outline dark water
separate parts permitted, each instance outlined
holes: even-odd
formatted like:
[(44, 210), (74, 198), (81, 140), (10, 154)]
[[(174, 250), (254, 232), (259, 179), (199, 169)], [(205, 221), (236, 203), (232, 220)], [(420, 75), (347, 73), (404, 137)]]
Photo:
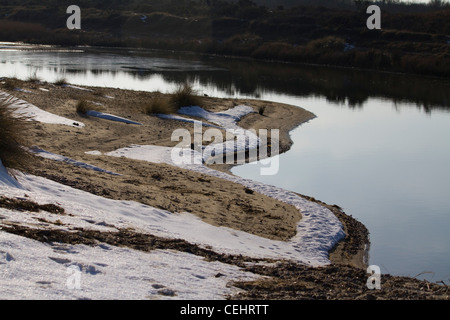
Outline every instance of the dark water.
[(73, 84), (101, 86), (150, 91), (171, 92), (178, 84), (188, 81), (203, 94), (220, 97), (253, 98), (288, 103), (302, 107), (316, 114), (317, 118), (293, 131), (294, 147), (280, 158), (280, 173), (275, 176), (261, 176), (258, 164), (249, 164), (233, 169), (234, 174), (286, 188), (342, 207), (345, 211), (365, 224), (371, 233), (370, 263), (380, 266), (383, 273), (412, 276), (431, 281), (450, 281), (450, 83), (445, 80), (385, 73), (253, 61), (167, 52), (152, 52), (137, 50), (106, 50), (95, 48), (83, 48), (79, 51), (59, 51), (51, 48), (38, 51), (0, 50), (0, 76), (27, 78), (35, 75), (44, 80), (51, 81), (64, 77)]

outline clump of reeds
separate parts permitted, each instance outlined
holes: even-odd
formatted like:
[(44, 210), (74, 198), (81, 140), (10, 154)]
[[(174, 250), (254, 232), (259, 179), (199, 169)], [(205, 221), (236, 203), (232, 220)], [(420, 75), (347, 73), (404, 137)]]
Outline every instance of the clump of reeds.
[(258, 109), (258, 113), (262, 116), (264, 115), (266, 108), (265, 106), (260, 106)]
[(27, 78), (27, 82), (36, 83), (38, 83), (42, 81), (37, 75), (37, 70), (34, 72)]
[(176, 113), (177, 109), (172, 102), (168, 97), (154, 97), (149, 103), (144, 106), (144, 112), (149, 115), (158, 114), (169, 114)]
[(66, 78), (61, 78), (57, 79), (54, 83), (55, 85), (60, 86), (67, 85), (68, 83)]
[(195, 106), (202, 106), (203, 104), (202, 98), (198, 94), (193, 88), (190, 84), (186, 83), (179, 86), (171, 96), (170, 100), (171, 100), (174, 106), (178, 109), (182, 107)]
[(24, 133), (26, 132), (28, 123), (26, 117), (13, 114), (14, 110), (11, 107), (12, 103), (12, 99), (4, 100), (0, 99), (0, 159), (5, 167), (9, 169), (15, 169), (25, 171), (31, 167), (32, 157), (29, 151), (23, 147), (24, 140)]
[(77, 113), (84, 115), (89, 111), (91, 110), (91, 107), (89, 103), (85, 100), (79, 100), (76, 105), (76, 109)]
[(190, 84), (183, 84), (178, 87), (172, 94), (164, 95), (159, 94), (155, 97), (147, 104), (144, 107), (144, 112), (149, 115), (158, 114), (171, 114), (176, 113), (179, 109), (183, 107), (194, 106), (203, 106), (203, 100), (192, 87)]

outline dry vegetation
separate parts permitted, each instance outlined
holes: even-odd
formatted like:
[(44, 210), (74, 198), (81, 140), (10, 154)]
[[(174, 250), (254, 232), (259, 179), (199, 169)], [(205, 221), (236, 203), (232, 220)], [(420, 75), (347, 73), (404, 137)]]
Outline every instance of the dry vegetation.
[(91, 107), (91, 105), (85, 100), (79, 100), (76, 105), (76, 109), (77, 113), (84, 115), (90, 110), (92, 110)]
[(179, 108), (190, 106), (202, 106), (203, 102), (201, 98), (191, 85), (187, 83), (179, 86), (172, 94), (168, 95), (158, 95), (153, 98), (150, 103), (147, 103), (144, 107), (144, 113), (149, 115), (158, 114), (171, 114), (176, 113)]
[(57, 79), (54, 83), (55, 85), (60, 86), (66, 85), (68, 84), (67, 79), (63, 78), (61, 78)]
[(156, 97), (152, 99), (150, 103), (146, 104), (144, 107), (144, 112), (149, 115), (160, 114), (172, 114), (176, 112), (176, 108), (175, 107), (170, 100), (166, 97)]
[(30, 167), (31, 156), (29, 153), (23, 146), (23, 133), (26, 129), (26, 122), (24, 117), (18, 117), (17, 115), (13, 115), (13, 109), (11, 109), (11, 100), (0, 100), (0, 159), (4, 165), (6, 167), (10, 169), (19, 169), (25, 171)]
[(178, 87), (176, 91), (172, 94), (170, 99), (174, 106), (178, 109), (182, 107), (191, 106), (200, 106), (200, 108), (203, 104), (201, 99), (198, 95), (198, 93), (194, 90), (192, 86), (186, 83)]

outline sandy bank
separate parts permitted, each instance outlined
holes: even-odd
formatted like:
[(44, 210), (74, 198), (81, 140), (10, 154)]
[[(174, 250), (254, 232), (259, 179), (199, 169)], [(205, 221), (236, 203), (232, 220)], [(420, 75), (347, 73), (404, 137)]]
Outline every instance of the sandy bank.
[[(100, 172), (75, 168), (71, 165), (46, 159), (37, 158), (31, 173), (45, 177), (99, 195), (114, 199), (135, 200), (151, 206), (168, 210), (172, 212), (191, 212), (206, 222), (218, 226), (228, 227), (276, 240), (286, 240), (295, 235), (295, 227), (301, 216), (298, 210), (284, 203), (260, 194), (247, 192), (243, 186), (213, 177), (205, 177), (200, 174), (179, 169), (163, 164), (151, 164), (141, 161), (85, 154), (90, 151), (108, 152), (135, 144), (144, 145), (175, 146), (176, 142), (170, 140), (172, 133), (175, 129), (184, 128), (193, 132), (192, 124), (162, 119), (144, 114), (143, 106), (154, 97), (156, 93), (127, 91), (115, 89), (93, 88), (89, 91), (49, 84), (36, 85), (29, 83), (21, 82), (20, 87), (25, 91), (9, 91), (13, 95), (49, 112), (68, 118), (85, 125), (83, 128), (71, 127), (61, 127), (48, 124), (33, 122), (27, 134), (28, 146), (36, 146), (50, 152), (122, 174), (118, 176), (106, 175)], [(272, 129), (277, 128), (281, 129), (280, 140), (280, 149), (287, 150), (292, 143), (289, 136), (289, 131), (296, 126), (315, 117), (309, 112), (298, 107), (259, 101), (242, 101), (204, 97), (205, 108), (214, 112), (227, 110), (240, 103), (248, 103), (258, 112), (260, 105), (265, 107), (264, 116), (257, 113), (248, 116), (241, 121), (247, 127)], [(142, 126), (130, 125), (118, 122), (80, 115), (76, 111), (76, 103), (81, 100), (86, 100), (99, 111), (112, 114), (141, 123)]]
[[(23, 91), (3, 90), (44, 110), (73, 120), (75, 125), (63, 127), (31, 121), (27, 137), (30, 146), (37, 146), (48, 151), (119, 174), (113, 175), (74, 166), (68, 163), (37, 157), (29, 173), (110, 199), (135, 201), (172, 212), (190, 212), (210, 225), (226, 227), (269, 239), (286, 241), (295, 235), (297, 225), (302, 219), (302, 213), (294, 206), (248, 189), (240, 184), (163, 164), (158, 164), (135, 160), (101, 156), (96, 153), (85, 154), (91, 152), (106, 153), (135, 144), (142, 145), (175, 146), (170, 137), (175, 129), (183, 128), (192, 131), (192, 124), (149, 116), (143, 113), (143, 105), (154, 97), (156, 93), (99, 88), (75, 88), (25, 82), (18, 82)], [(249, 267), (248, 271), (271, 276), (270, 280), (237, 284), (246, 291), (239, 298), (263, 298), (292, 299), (301, 298), (300, 294), (318, 298), (369, 298), (374, 296), (365, 289), (364, 259), (368, 233), (364, 226), (344, 213), (336, 206), (331, 206), (311, 198), (304, 197), (331, 210), (343, 224), (347, 236), (330, 254), (332, 266), (321, 269), (312, 269), (307, 267), (282, 263), (273, 268), (265, 267)], [(204, 98), (205, 109), (214, 112), (227, 110), (239, 104), (251, 105), (256, 111), (242, 119), (239, 124), (246, 129), (281, 129), (280, 146), (282, 151), (287, 151), (292, 143), (288, 133), (299, 125), (314, 118), (313, 114), (298, 107), (262, 101)], [(99, 111), (116, 115), (143, 124), (138, 126), (81, 115), (76, 112), (76, 103), (81, 100), (88, 100)], [(443, 297), (441, 292), (414, 279), (407, 279), (402, 282), (417, 289), (408, 289), (427, 298)], [(319, 284), (325, 280), (325, 274), (332, 274), (335, 285), (329, 291), (326, 283)], [(357, 273), (358, 286), (353, 292), (341, 284), (350, 286)], [(388, 292), (376, 292), (382, 298), (394, 298), (395, 294)], [(265, 107), (263, 115), (258, 113), (259, 107)], [(227, 166), (215, 167), (227, 172)], [(393, 285), (401, 285), (394, 278)], [(407, 291), (403, 290), (404, 297), (408, 297)]]

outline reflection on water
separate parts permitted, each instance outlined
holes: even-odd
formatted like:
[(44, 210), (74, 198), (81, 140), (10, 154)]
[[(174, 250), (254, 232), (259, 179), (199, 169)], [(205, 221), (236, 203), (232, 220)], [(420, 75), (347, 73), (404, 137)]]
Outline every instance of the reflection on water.
[(274, 177), (260, 177), (258, 166), (250, 164), (233, 169), (235, 174), (287, 188), (343, 207), (346, 212), (364, 223), (371, 232), (371, 263), (379, 265), (383, 272), (411, 276), (430, 270), (435, 273), (421, 276), (431, 281), (448, 280), (450, 276), (450, 243), (448, 233), (450, 225), (450, 142), (450, 83), (443, 80), (394, 74), (254, 61), (168, 52), (153, 52), (137, 50), (106, 51), (93, 48), (84, 48), (85, 52), (0, 51), (0, 76), (27, 78), (33, 75), (50, 82), (64, 77), (72, 84), (112, 87), (136, 90), (169, 92), (181, 83), (190, 82), (202, 93), (220, 97), (254, 98), (298, 105), (311, 111), (319, 117), (291, 133), (294, 143), (293, 149), (281, 157), (280, 173)]
[(259, 175), (260, 165), (248, 165), (235, 168), (233, 173), (246, 178), (254, 179), (309, 195), (331, 204), (338, 204), (349, 214), (361, 221), (369, 228), (371, 241), (370, 264), (379, 265), (384, 273), (413, 276), (428, 270), (435, 273), (424, 273), (421, 277), (431, 281), (448, 280), (450, 276), (450, 243), (448, 233), (450, 225), (450, 198), (448, 194), (450, 187), (450, 113), (439, 111), (428, 114), (411, 104), (396, 105), (391, 100), (371, 98), (359, 109), (331, 107), (325, 99), (320, 98), (296, 98), (295, 100), (316, 114), (317, 118), (295, 130), (291, 135), (295, 144), (289, 152), (280, 156), (280, 171), (276, 177), (264, 177)]
[(245, 96), (258, 98), (270, 92), (303, 97), (315, 96), (324, 98), (331, 103), (356, 108), (362, 108), (370, 97), (385, 98), (397, 103), (412, 103), (427, 112), (437, 109), (450, 109), (450, 82), (439, 79), (384, 73), (371, 72), (349, 69), (306, 66), (278, 63), (260, 62), (242, 59), (226, 59), (217, 57), (169, 52), (118, 49), (114, 51), (89, 48), (83, 48), (84, 52), (14, 51), (0, 51), (1, 76), (17, 77), (25, 79), (35, 74), (51, 82), (64, 76), (73, 84), (121, 87), (138, 90), (157, 90), (165, 92), (167, 88), (160, 82), (174, 84), (188, 81), (196, 84), (199, 88), (227, 96)]

